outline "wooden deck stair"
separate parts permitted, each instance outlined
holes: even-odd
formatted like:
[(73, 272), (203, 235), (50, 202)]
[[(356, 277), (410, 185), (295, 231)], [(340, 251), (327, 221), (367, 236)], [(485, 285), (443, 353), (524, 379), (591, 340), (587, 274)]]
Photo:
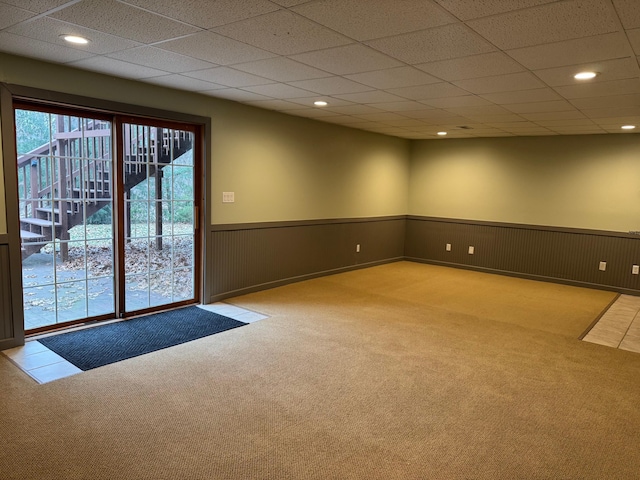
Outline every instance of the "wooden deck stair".
[[(66, 260), (68, 250), (69, 230), (112, 203), (112, 184), (111, 159), (112, 145), (110, 123), (96, 120), (84, 120), (82, 128), (73, 128), (70, 117), (57, 115), (57, 132), (53, 134), (53, 141), (17, 158), (20, 199), (20, 231), (23, 259), (39, 251), (55, 238), (60, 240), (60, 252), (62, 259)], [(191, 135), (181, 131), (146, 126), (125, 129), (124, 173), (125, 181), (124, 190), (127, 197), (132, 188), (159, 172), (174, 159), (191, 149), (193, 143)], [(130, 225), (130, 220), (125, 217), (125, 223)]]

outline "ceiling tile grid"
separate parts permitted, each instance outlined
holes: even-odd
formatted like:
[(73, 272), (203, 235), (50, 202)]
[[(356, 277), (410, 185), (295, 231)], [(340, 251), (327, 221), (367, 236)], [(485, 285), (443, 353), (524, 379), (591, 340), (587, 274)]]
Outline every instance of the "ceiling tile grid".
[[(438, 138), (437, 131), (448, 131), (446, 138), (621, 133), (623, 124), (640, 124), (640, 0), (242, 0), (0, 0), (0, 51), (233, 101), (340, 125), (406, 138)], [(577, 81), (572, 75), (584, 69), (598, 73), (592, 81)], [(68, 44), (62, 37), (69, 34), (83, 36), (90, 41), (84, 45)], [(326, 107), (313, 106), (318, 99), (328, 102)]]

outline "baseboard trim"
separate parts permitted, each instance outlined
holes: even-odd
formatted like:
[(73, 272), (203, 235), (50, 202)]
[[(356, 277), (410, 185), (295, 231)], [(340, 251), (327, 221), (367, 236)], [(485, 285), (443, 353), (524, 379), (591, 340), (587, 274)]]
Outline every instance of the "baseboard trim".
[(209, 303), (213, 303), (237, 296), (253, 293), (307, 280), (362, 269), (385, 264), (393, 263), (405, 260), (405, 257), (396, 257), (394, 258), (381, 260), (360, 264), (354, 265), (318, 272), (287, 278), (265, 283), (213, 295), (209, 298)]
[(552, 277), (508, 271), (483, 267), (424, 259), (412, 257), (405, 257), (405, 260), (414, 262), (462, 269), (526, 279), (586, 288), (616, 292), (616, 293), (640, 296), (640, 290), (627, 289), (613, 286)]

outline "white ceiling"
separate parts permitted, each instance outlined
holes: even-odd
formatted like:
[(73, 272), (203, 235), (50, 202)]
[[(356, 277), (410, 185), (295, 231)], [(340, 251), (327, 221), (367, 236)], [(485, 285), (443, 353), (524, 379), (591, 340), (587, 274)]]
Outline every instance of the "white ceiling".
[[(620, 133), (622, 124), (640, 125), (640, 0), (169, 0), (0, 0), (0, 51), (245, 103), (258, 107), (405, 138), (437, 138), (437, 131), (448, 131), (448, 137), (467, 137)], [(73, 46), (60, 39), (62, 33), (89, 37), (89, 45)], [(583, 69), (600, 72), (594, 80), (579, 82), (572, 76)], [(328, 107), (313, 107), (314, 100), (327, 100)]]

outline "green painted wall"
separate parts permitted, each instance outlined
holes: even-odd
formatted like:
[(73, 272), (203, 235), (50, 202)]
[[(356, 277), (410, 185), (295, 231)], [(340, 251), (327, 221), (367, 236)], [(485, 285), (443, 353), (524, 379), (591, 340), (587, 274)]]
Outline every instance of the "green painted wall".
[[(409, 141), (268, 111), (192, 93), (188, 93), (9, 55), (0, 54), (0, 82), (25, 86), (208, 117), (212, 119), (211, 169), (212, 193), (212, 223), (219, 224), (334, 218), (368, 217), (405, 214), (408, 206)], [(235, 191), (235, 204), (222, 204), (222, 191)]]
[[(211, 172), (212, 223), (217, 224), (336, 218), (369, 217), (404, 214), (617, 231), (640, 230), (640, 136), (633, 134), (475, 139), (448, 139), (413, 142), (263, 110), (231, 102), (8, 55), (0, 54), (0, 81), (119, 102), (204, 116), (212, 119)], [(222, 204), (222, 191), (235, 191), (236, 203)], [(0, 232), (5, 232), (4, 195), (0, 195)]]
[(412, 146), (411, 172), (409, 186), (409, 214), (440, 217), (580, 228), (626, 232), (640, 229), (640, 136), (636, 134), (532, 137), (479, 139), (453, 139), (415, 142)]

